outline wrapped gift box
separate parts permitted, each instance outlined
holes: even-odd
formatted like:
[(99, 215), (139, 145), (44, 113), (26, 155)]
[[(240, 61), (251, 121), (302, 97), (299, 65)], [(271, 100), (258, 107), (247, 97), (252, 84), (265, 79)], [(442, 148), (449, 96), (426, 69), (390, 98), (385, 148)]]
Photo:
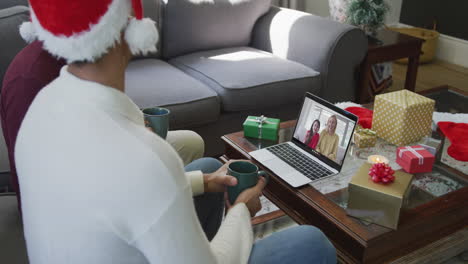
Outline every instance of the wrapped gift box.
[(395, 171), (395, 181), (389, 184), (385, 184), (374, 183), (370, 178), (368, 174), (372, 164), (365, 163), (353, 177), (349, 184), (348, 189), (349, 195), (347, 209), (347, 214), (359, 218), (363, 220), (390, 228), (397, 229), (399, 219), (400, 211), (408, 195), (413, 175), (400, 171)]
[(407, 90), (400, 91), (377, 95), (375, 99), (372, 129), (376, 132), (378, 137), (382, 138), (389, 142), (399, 146), (407, 145), (417, 141), (431, 133), (432, 116), (434, 109), (435, 101), (426, 97), (420, 95)]
[(269, 118), (262, 116), (258, 117), (254, 116), (248, 116), (243, 125), (244, 132), (244, 136), (249, 137), (261, 139), (265, 139), (274, 141), (278, 141), (278, 133), (280, 121), (279, 119)]
[(417, 145), (415, 146), (401, 147), (397, 148), (397, 155), (396, 162), (406, 171), (410, 173), (419, 173), (428, 172), (432, 171), (432, 168), (435, 160), (435, 156), (433, 155), (421, 145)]
[(357, 128), (354, 134), (354, 142), (357, 147), (361, 148), (374, 147), (376, 143), (377, 139), (376, 133), (374, 131), (367, 129), (365, 129)]

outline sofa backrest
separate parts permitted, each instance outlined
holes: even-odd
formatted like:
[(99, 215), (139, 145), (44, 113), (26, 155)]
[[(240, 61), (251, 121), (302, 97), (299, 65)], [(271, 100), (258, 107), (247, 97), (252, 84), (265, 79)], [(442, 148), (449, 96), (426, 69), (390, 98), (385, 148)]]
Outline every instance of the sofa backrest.
[(0, 10), (0, 79), (0, 89), (3, 82), (4, 75), (10, 63), (14, 58), (19, 51), (27, 45), (27, 44), (22, 38), (19, 33), (19, 26), (24, 22), (29, 20), (29, 12), (27, 6), (15, 6)]
[(250, 43), (252, 30), (258, 18), (268, 12), (271, 4), (271, 0), (160, 0), (164, 5), (162, 9), (162, 28), (162, 51), (164, 59), (169, 59), (181, 55), (198, 51), (231, 47), (246, 46)]
[(0, 3), (0, 9), (3, 9), (11, 7), (20, 5), (23, 6), (28, 6), (28, 0), (1, 0)]
[[(19, 26), (25, 19), (29, 19), (26, 9), (28, 6), (28, 0), (0, 0), (0, 30), (0, 36), (2, 36), (2, 41), (6, 39), (6, 43), (0, 43), (0, 59), (1, 57), (0, 66), (0, 89), (3, 80), (3, 76), (9, 64), (14, 57), (21, 49), (28, 44), (22, 40), (20, 44), (18, 41), (19, 31)], [(144, 15), (154, 20), (157, 24), (159, 32), (161, 32), (161, 4), (162, 0), (143, 0)], [(149, 54), (146, 56), (135, 57), (138, 59), (151, 57), (152, 58), (160, 58), (161, 43), (161, 39), (157, 45), (157, 52), (153, 54)], [(9, 49), (10, 45), (19, 48), (17, 49)], [(18, 13), (11, 14), (12, 10)], [(20, 11), (17, 6), (22, 6)], [(11, 37), (14, 39), (7, 39)], [(13, 7), (15, 9), (9, 9)], [(19, 45), (15, 45), (16, 42)]]

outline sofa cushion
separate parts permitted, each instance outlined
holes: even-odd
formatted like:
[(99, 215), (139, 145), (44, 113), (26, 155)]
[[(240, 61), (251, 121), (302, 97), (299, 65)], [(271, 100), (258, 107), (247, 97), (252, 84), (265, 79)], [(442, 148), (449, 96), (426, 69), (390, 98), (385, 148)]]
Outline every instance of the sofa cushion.
[(163, 10), (163, 58), (170, 58), (192, 52), (205, 50), (239, 46), (246, 46), (250, 43), (251, 33), (256, 20), (268, 11), (272, 0), (212, 0), (208, 1), (192, 0), (169, 0), (166, 4)]
[(141, 108), (156, 106), (165, 106), (171, 110), (170, 121), (171, 129), (199, 125), (216, 121), (220, 113), (220, 103), (216, 93), (206, 86), (173, 66), (163, 61), (154, 59), (143, 59), (145, 60), (132, 61), (127, 68), (126, 73), (126, 94)]
[(14, 58), (19, 51), (27, 45), (27, 44), (21, 37), (19, 33), (19, 27), (23, 21), (28, 21), (29, 17), (29, 12), (27, 7), (23, 6), (16, 6), (0, 10), (0, 79), (0, 88), (3, 82), (4, 75), (10, 63)]
[(170, 63), (203, 82), (216, 91), (221, 98), (223, 111), (232, 111), (252, 110), (273, 105), (284, 105), (302, 101), (307, 90), (317, 94), (321, 86), (319, 73), (301, 64), (283, 59), (266, 52), (247, 47), (214, 50), (190, 54), (172, 59)]

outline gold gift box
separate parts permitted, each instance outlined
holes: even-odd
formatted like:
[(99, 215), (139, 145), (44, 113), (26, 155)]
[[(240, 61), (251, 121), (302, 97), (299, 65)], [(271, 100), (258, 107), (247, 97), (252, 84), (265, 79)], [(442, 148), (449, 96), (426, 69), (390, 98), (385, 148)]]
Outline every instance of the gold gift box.
[(347, 214), (356, 217), (365, 221), (373, 223), (393, 229), (397, 229), (399, 219), (400, 211), (409, 193), (411, 183), (413, 175), (400, 171), (396, 171), (394, 175), (396, 180), (392, 183), (388, 184), (373, 183), (368, 174), (372, 164), (365, 163), (353, 177), (348, 187), (349, 198), (348, 199)]
[(361, 148), (374, 147), (376, 143), (377, 139), (376, 133), (374, 131), (367, 129), (363, 129), (357, 128), (357, 129), (354, 134), (354, 142), (357, 147)]
[(417, 141), (431, 133), (432, 117), (434, 111), (435, 101), (426, 97), (420, 95), (407, 90), (400, 91), (377, 95), (375, 99), (374, 110), (372, 125), (372, 129), (376, 132), (378, 137), (398, 146), (403, 146)]

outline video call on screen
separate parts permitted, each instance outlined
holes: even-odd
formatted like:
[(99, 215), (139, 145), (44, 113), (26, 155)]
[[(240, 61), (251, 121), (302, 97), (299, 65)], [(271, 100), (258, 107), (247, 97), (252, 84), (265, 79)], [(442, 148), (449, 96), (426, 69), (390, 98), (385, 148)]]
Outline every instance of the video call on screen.
[(298, 140), (341, 166), (348, 146), (350, 142), (355, 123), (355, 122), (344, 116), (339, 114), (332, 110), (316, 102), (309, 98), (306, 98), (298, 122), (296, 129), (293, 136)]

